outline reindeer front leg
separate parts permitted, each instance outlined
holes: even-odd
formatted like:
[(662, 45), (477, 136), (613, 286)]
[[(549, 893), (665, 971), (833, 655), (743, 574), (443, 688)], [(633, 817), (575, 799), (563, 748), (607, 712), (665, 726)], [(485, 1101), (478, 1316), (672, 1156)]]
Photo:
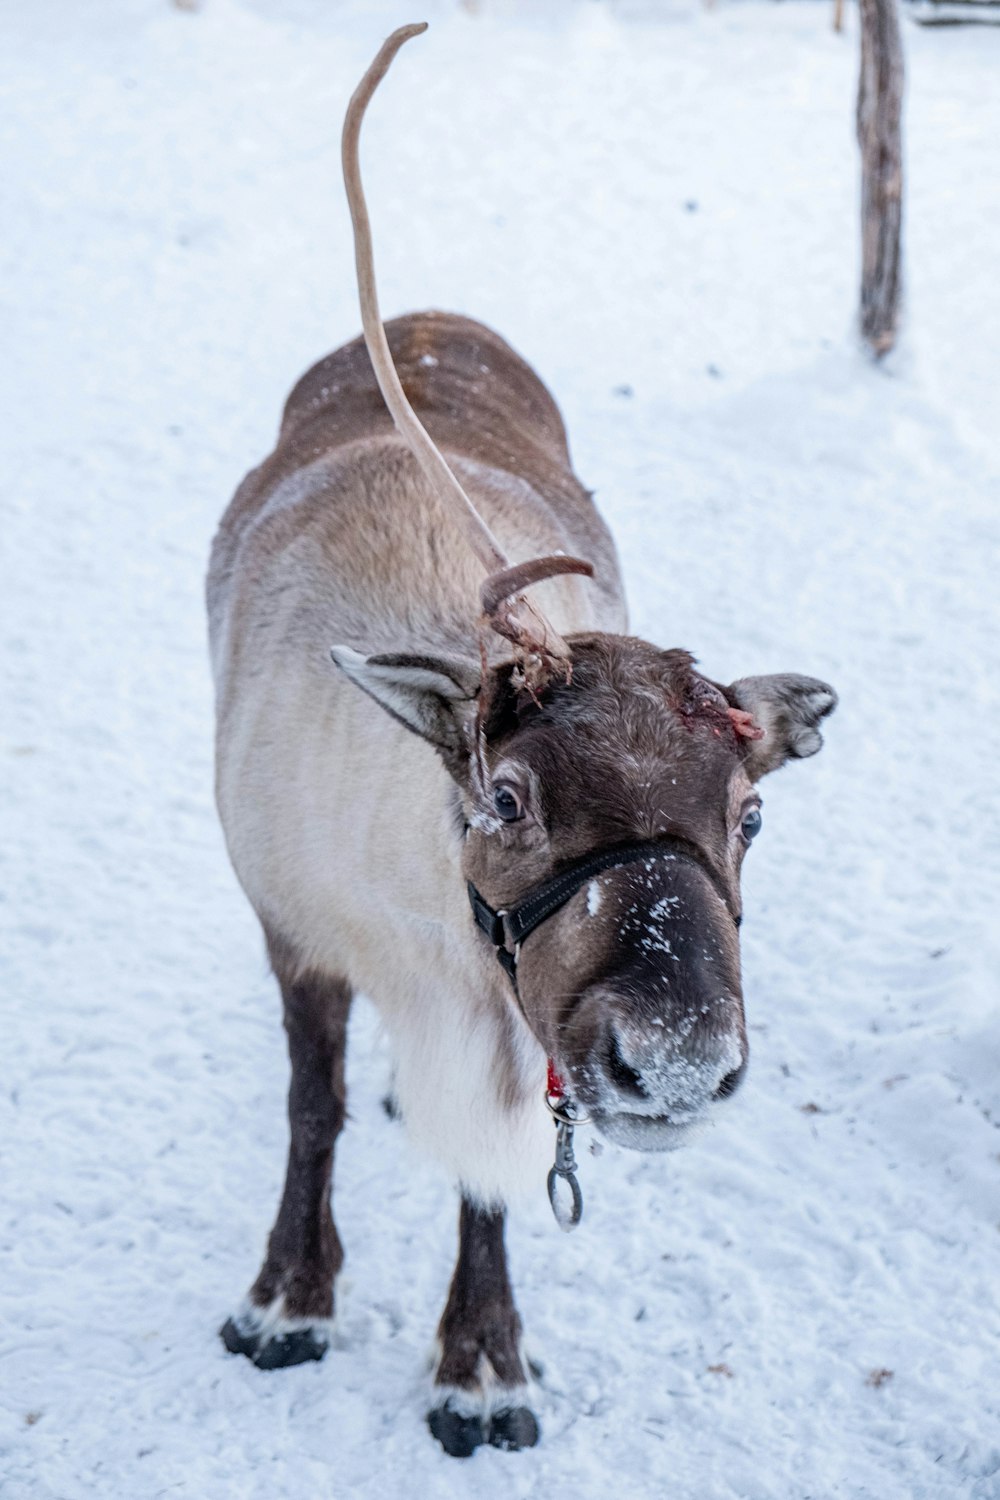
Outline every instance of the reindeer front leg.
[(521, 1351), (521, 1323), (510, 1284), (504, 1241), (505, 1210), (485, 1210), (463, 1197), (460, 1210), (458, 1259), (438, 1333), (441, 1352), (434, 1378), (435, 1403), (427, 1419), (432, 1433), (451, 1456), (467, 1457), (484, 1441), (508, 1451), (533, 1446), (540, 1436), (537, 1419), (527, 1405), (527, 1377)]
[(274, 963), (282, 991), (291, 1068), (288, 1110), (291, 1135), (284, 1191), (263, 1266), (242, 1307), (219, 1331), (229, 1352), (245, 1354), (261, 1369), (275, 1369), (322, 1357), (328, 1346), (333, 1310), (333, 1285), (344, 1256), (331, 1211), (331, 1175), (335, 1143), (344, 1121), (346, 1029), (352, 994), (345, 981), (314, 975), (287, 981)]

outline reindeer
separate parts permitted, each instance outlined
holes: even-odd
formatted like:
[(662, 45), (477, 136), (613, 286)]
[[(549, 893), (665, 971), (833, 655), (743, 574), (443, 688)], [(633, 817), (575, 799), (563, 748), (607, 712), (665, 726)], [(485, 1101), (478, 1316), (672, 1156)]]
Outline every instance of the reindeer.
[(217, 800), (233, 866), (261, 924), (282, 997), (291, 1064), (290, 1147), (284, 1192), (260, 1274), (221, 1334), (227, 1348), (270, 1370), (324, 1355), (343, 1250), (331, 1213), (331, 1164), (345, 1114), (345, 1040), (352, 995), (361, 990), (374, 1001), (393, 1046), (395, 1095), (409, 1131), (442, 1162), (460, 1192), (458, 1260), (439, 1330), (428, 1425), (449, 1454), (468, 1455), (483, 1441), (512, 1450), (539, 1437), (504, 1248), (505, 1205), (552, 1163), (552, 1109), (562, 1150), (553, 1195), (563, 1223), (578, 1217), (579, 1201), (559, 1206), (559, 1187), (576, 1188), (567, 1130), (586, 1113), (603, 1136), (638, 1151), (677, 1147), (739, 1087), (748, 1062), (738, 944), (741, 863), (762, 822), (757, 782), (786, 761), (820, 749), (819, 723), (837, 701), (826, 683), (798, 675), (751, 676), (722, 687), (700, 674), (691, 655), (631, 637), (612, 537), (572, 468), (560, 412), (539, 378), (497, 334), (460, 316), (426, 311), (381, 324), (357, 149), (364, 110), (401, 44), (426, 28), (411, 24), (389, 37), (350, 101), (342, 138), (345, 180), (353, 223), (364, 335), (313, 366), (288, 397), (275, 451), (241, 483), (214, 540), (207, 589), (217, 706)]

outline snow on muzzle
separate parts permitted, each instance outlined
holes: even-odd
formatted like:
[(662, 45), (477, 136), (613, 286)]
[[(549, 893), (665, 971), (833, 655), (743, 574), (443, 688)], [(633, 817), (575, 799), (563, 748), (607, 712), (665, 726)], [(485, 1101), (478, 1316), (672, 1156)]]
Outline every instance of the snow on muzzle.
[(740, 976), (738, 935), (732, 914), (700, 862), (678, 855), (606, 872), (581, 893), (587, 905), (577, 919), (600, 925), (589, 948), (603, 952), (599, 975), (591, 980), (560, 1019), (557, 1055), (571, 1083), (572, 1092), (603, 1134), (617, 1143), (639, 1150), (671, 1150), (741, 1085), (748, 1055)]

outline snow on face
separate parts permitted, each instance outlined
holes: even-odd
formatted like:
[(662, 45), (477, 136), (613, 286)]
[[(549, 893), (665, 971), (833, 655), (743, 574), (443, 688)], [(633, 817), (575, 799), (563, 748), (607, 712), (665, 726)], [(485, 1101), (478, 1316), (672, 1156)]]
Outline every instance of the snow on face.
[(494, 815), (480, 808), (474, 808), (469, 814), (468, 819), (469, 825), (476, 830), (488, 835), (497, 833), (503, 826), (502, 821)]

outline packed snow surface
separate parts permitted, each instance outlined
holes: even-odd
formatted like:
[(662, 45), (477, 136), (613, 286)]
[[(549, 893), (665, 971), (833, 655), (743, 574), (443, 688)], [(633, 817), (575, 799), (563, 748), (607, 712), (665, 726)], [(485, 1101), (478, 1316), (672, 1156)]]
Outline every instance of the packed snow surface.
[[(890, 367), (874, 370), (856, 348), (855, 14), (836, 37), (827, 6), (635, 1), (208, 0), (192, 11), (158, 0), (8, 4), (2, 13), (2, 611), (2, 1269), (0, 1273), (0, 1490), (5, 1500), (244, 1500), (574, 1497), (688, 1500), (990, 1500), (1000, 1494), (1000, 1026), (997, 1019), (998, 453), (1000, 32), (907, 30), (907, 337)], [(786, 669), (830, 679), (842, 695), (821, 756), (765, 781), (765, 828), (746, 862), (744, 956), (752, 1064), (746, 1085), (714, 1129), (668, 1157), (577, 1147), (588, 1209), (575, 1236), (559, 1234), (543, 1200), (509, 1229), (514, 1275), (529, 1344), (543, 1362), (541, 1447), (515, 1456), (483, 1448), (465, 1467), (445, 1457), (423, 1427), (425, 1367), (455, 1253), (454, 1194), (379, 1107), (388, 1067), (370, 1008), (357, 1008), (349, 1072), (351, 1118), (337, 1154), (337, 1219), (347, 1248), (335, 1346), (323, 1363), (267, 1374), (225, 1354), (215, 1332), (254, 1276), (283, 1178), (286, 1070), (278, 1001), (253, 918), (229, 870), (212, 805), (211, 702), (200, 591), (211, 531), (236, 482), (270, 448), (283, 396), (306, 366), (359, 328), (337, 141), (345, 100), (385, 33), (423, 16), (433, 27), (401, 57), (373, 107), (364, 145), (384, 312), (450, 307), (498, 327), (550, 383), (567, 417), (576, 463), (618, 536), (637, 632), (693, 651), (715, 679)]]

